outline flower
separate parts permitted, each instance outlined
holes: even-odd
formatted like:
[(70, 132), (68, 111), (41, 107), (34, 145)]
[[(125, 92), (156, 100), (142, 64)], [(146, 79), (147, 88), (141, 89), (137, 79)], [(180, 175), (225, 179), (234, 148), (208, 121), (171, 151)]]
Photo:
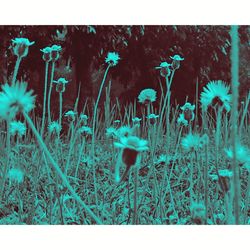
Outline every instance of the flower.
[(173, 60), (171, 66), (173, 70), (179, 69), (180, 67), (180, 61), (182, 61), (185, 59), (183, 58), (179, 55), (174, 55), (172, 58), (171, 56), (169, 57)]
[(55, 121), (51, 122), (48, 126), (48, 130), (50, 134), (51, 134), (55, 132), (56, 134), (60, 134), (60, 132), (62, 128), (61, 126), (58, 122)]
[(105, 62), (110, 64), (111, 66), (115, 66), (117, 65), (119, 60), (120, 60), (119, 54), (115, 52), (109, 52), (106, 58), (105, 57)]
[(66, 117), (67, 117), (69, 122), (73, 122), (75, 119), (77, 112), (73, 111), (74, 110), (70, 110), (68, 111), (63, 115)]
[(24, 174), (22, 170), (18, 168), (14, 168), (10, 169), (8, 173), (8, 177), (10, 181), (17, 182), (19, 184), (23, 182), (24, 178)]
[(177, 121), (177, 123), (184, 126), (188, 126), (188, 122), (185, 118), (183, 113), (181, 113), (178, 118)]
[[(237, 145), (236, 143), (236, 156), (237, 162), (238, 160), (240, 164), (244, 164), (248, 162), (250, 162), (250, 150), (246, 147), (238, 143)], [(225, 152), (227, 157), (231, 160), (233, 159), (233, 152), (232, 148), (228, 148), (230, 149), (224, 149)]]
[(138, 152), (144, 151), (149, 149), (147, 145), (148, 143), (147, 141), (139, 138), (135, 136), (130, 136), (126, 137), (122, 137), (120, 138), (120, 142), (114, 142), (114, 146), (118, 148), (124, 149), (126, 148), (137, 151)]
[(195, 105), (190, 104), (192, 103), (186, 102), (180, 109), (184, 111), (188, 109), (189, 110), (194, 111), (195, 107)]
[(144, 103), (147, 104), (151, 102), (154, 102), (156, 99), (156, 91), (153, 89), (147, 88), (149, 89), (145, 89), (141, 91), (138, 97), (140, 103)]
[(23, 111), (27, 113), (32, 110), (35, 106), (34, 101), (35, 103), (35, 96), (32, 95), (33, 91), (34, 90), (31, 90), (27, 92), (27, 83), (25, 82), (20, 82), (16, 81), (18, 82), (12, 84), (12, 85), (7, 84), (7, 83), (2, 86), (2, 92), (0, 92), (0, 116), (4, 119), (12, 119), (15, 117), (18, 112)]
[(30, 42), (29, 39), (25, 38), (14, 38), (16, 39), (12, 39), (12, 41), (14, 44), (15, 45), (13, 49), (14, 53), (17, 57), (23, 57), (27, 56), (28, 52), (29, 46), (33, 45), (36, 42)]
[(139, 122), (143, 119), (137, 117), (133, 117), (135, 118), (132, 118), (132, 122), (135, 123), (141, 123)]
[(216, 80), (218, 81), (212, 81), (207, 84), (203, 89), (203, 91), (201, 94), (200, 103), (201, 101), (202, 107), (206, 111), (209, 106), (213, 106), (218, 105), (225, 108), (227, 112), (229, 112), (231, 107), (231, 96), (229, 93), (230, 87), (226, 85), (226, 83), (221, 80)]
[(153, 124), (151, 125), (155, 124), (156, 120), (159, 116), (160, 115), (156, 115), (152, 113), (153, 114), (149, 114), (147, 117), (148, 121), (149, 119), (150, 124)]
[(52, 82), (56, 84), (56, 91), (59, 92), (64, 92), (65, 90), (65, 85), (69, 82), (64, 78), (59, 78), (57, 81), (55, 80)]
[(116, 130), (116, 135), (119, 137), (127, 137), (131, 135), (132, 135), (133, 132), (131, 127), (127, 126), (121, 126), (120, 128)]
[(106, 135), (109, 139), (110, 137), (113, 138), (117, 137), (117, 132), (116, 128), (112, 127), (110, 127), (106, 129)]
[(85, 136), (92, 135), (92, 129), (90, 127), (86, 126), (81, 126), (83, 127), (80, 127), (78, 131), (83, 135)]
[(53, 45), (51, 48), (51, 55), (52, 61), (55, 61), (59, 59), (60, 54), (59, 53), (62, 49), (60, 45)]
[(47, 61), (48, 62), (52, 60), (51, 53), (52, 50), (51, 47), (46, 47), (42, 49), (39, 51), (43, 52), (43, 57), (42, 57), (44, 61)]
[(171, 71), (169, 67), (172, 65), (166, 62), (161, 62), (160, 66), (155, 67), (155, 69), (160, 69), (160, 73), (162, 77), (166, 77), (170, 75)]
[(188, 102), (186, 103), (185, 104), (185, 105), (180, 108), (183, 112), (184, 119), (188, 122), (189, 122), (193, 121), (195, 116), (193, 110), (194, 112), (195, 106), (196, 105), (192, 105)]
[(181, 144), (184, 150), (189, 151), (197, 151), (202, 148), (203, 144), (201, 142), (202, 139), (199, 134), (194, 134), (190, 133), (188, 134), (183, 138), (182, 139)]
[(84, 126), (85, 125), (87, 124), (88, 116), (82, 113), (81, 113), (79, 117), (81, 122), (83, 122)]
[(10, 134), (13, 136), (17, 135), (16, 134), (21, 137), (21, 136), (25, 135), (26, 131), (26, 128), (25, 124), (19, 121), (12, 121), (10, 124)]

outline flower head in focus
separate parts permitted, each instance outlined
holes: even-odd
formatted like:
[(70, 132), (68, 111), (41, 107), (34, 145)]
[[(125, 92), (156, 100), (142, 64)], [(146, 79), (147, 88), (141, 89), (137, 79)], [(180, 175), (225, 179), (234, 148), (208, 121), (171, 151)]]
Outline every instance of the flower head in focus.
[(54, 62), (58, 60), (60, 55), (60, 52), (62, 49), (60, 45), (54, 45), (52, 46), (51, 47), (51, 57), (53, 62), (54, 60)]
[(195, 116), (193, 110), (194, 112), (195, 106), (196, 105), (193, 105), (188, 102), (180, 108), (182, 110), (184, 119), (189, 123), (194, 120)]
[(80, 131), (78, 132), (84, 136), (87, 136), (92, 135), (92, 129), (90, 127), (86, 126), (81, 126), (83, 127), (80, 127), (78, 131)]
[(180, 67), (180, 62), (184, 60), (184, 58), (179, 55), (175, 54), (177, 55), (172, 56), (174, 57), (170, 56), (170, 58), (173, 60), (171, 66), (173, 70), (179, 69)]
[(57, 81), (55, 80), (52, 82), (56, 84), (56, 91), (59, 92), (63, 92), (65, 91), (65, 87), (68, 82), (65, 78), (59, 78)]
[(145, 89), (141, 91), (138, 97), (140, 103), (146, 104), (154, 102), (156, 99), (156, 91), (153, 89), (147, 88), (149, 89)]
[(155, 67), (155, 69), (160, 69), (160, 73), (162, 77), (166, 77), (170, 75), (171, 72), (170, 67), (172, 65), (166, 62), (161, 62), (159, 66)]
[(39, 51), (43, 52), (43, 57), (42, 55), (43, 60), (48, 62), (52, 60), (51, 53), (52, 50), (51, 47), (46, 47), (42, 49)]
[(111, 66), (115, 66), (117, 65), (119, 60), (120, 60), (120, 57), (118, 53), (114, 52), (109, 52), (106, 58), (105, 57), (105, 62), (111, 65)]
[(188, 152), (191, 151), (196, 151), (200, 150), (203, 146), (202, 139), (199, 134), (195, 134), (189, 133), (183, 138), (182, 139), (181, 144), (184, 150)]
[(78, 113), (72, 110), (70, 110), (68, 111), (63, 115), (66, 117), (67, 117), (69, 122), (71, 122), (75, 121), (75, 119), (77, 114)]
[(22, 58), (20, 57), (25, 57), (29, 54), (28, 53), (29, 46), (33, 45), (36, 42), (30, 42), (29, 39), (25, 38), (14, 38), (16, 39), (12, 39), (13, 45), (14, 43), (14, 47), (13, 49), (14, 53), (16, 56)]
[(12, 119), (16, 116), (18, 112), (23, 111), (27, 113), (31, 111), (35, 106), (35, 96), (31, 95), (33, 94), (33, 90), (27, 91), (27, 83), (25, 82), (18, 82), (17, 80), (17, 82), (11, 85), (7, 84), (2, 85), (2, 92), (0, 92), (0, 116), (4, 119)]
[(220, 80), (216, 80), (218, 81), (212, 81), (207, 84), (203, 89), (203, 91), (201, 95), (200, 101), (202, 105), (202, 108), (206, 111), (209, 106), (214, 106), (218, 105), (221, 107), (225, 108), (227, 112), (229, 112), (231, 108), (231, 94), (229, 94), (230, 88), (230, 87), (226, 85), (226, 83)]
[(26, 132), (26, 128), (25, 124), (19, 121), (12, 121), (10, 124), (10, 134), (13, 136), (18, 135), (19, 137), (24, 136)]

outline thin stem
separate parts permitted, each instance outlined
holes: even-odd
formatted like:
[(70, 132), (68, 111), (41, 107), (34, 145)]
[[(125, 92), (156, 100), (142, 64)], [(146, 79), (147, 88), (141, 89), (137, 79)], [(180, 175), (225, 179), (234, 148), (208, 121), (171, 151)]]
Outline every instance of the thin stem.
[(48, 158), (52, 165), (54, 169), (57, 173), (61, 179), (64, 184), (77, 202), (85, 209), (88, 213), (98, 224), (102, 224), (102, 222), (81, 199), (70, 184), (66, 177), (63, 173), (59, 166), (55, 161), (51, 155), (47, 147), (43, 141), (40, 135), (35, 127), (33, 122), (29, 116), (24, 110), (23, 113), (23, 114), (27, 122), (31, 128), (36, 138), (41, 149), (45, 154)]
[(50, 82), (48, 97), (48, 108), (47, 106), (48, 112), (48, 122), (51, 123), (51, 110), (50, 106), (51, 96), (53, 84), (54, 73), (55, 65), (55, 61), (52, 61), (51, 77)]
[(44, 94), (43, 107), (42, 122), (41, 131), (41, 135), (43, 138), (43, 134), (45, 125), (46, 107), (47, 95), (48, 79), (48, 71), (49, 63), (50, 62), (46, 61), (45, 66), (45, 73), (44, 88)]
[(61, 127), (62, 115), (62, 101), (63, 103), (62, 97), (62, 93), (60, 90), (59, 95), (59, 124)]
[(16, 81), (17, 76), (21, 60), (22, 60), (22, 57), (17, 57), (16, 63), (15, 66), (12, 80), (12, 84), (14, 84)]

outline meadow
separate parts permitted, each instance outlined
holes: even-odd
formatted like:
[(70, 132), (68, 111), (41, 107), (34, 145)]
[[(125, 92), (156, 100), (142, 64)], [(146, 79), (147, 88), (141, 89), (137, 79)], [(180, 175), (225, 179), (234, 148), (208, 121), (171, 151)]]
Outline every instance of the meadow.
[[(237, 60), (232, 55), (232, 84), (216, 79), (207, 83), (200, 94), (197, 88), (195, 101), (187, 99), (178, 105), (171, 102), (171, 88), (176, 71), (181, 71), (181, 64), (185, 58), (175, 54), (167, 61), (155, 67), (161, 78), (161, 91), (156, 92), (153, 88), (142, 89), (135, 101), (123, 106), (118, 99), (111, 100), (112, 82), (106, 82), (108, 73), (120, 62), (120, 55), (115, 52), (109, 52), (105, 59), (106, 67), (96, 100), (87, 100), (79, 113), (78, 103), (80, 96), (75, 100), (74, 110), (63, 111), (63, 92), (69, 91), (70, 83), (64, 78), (53, 79), (56, 64), (60, 58), (61, 46), (55, 45), (40, 50), (44, 61), (44, 86), (43, 109), (41, 117), (35, 116), (36, 94), (26, 82), (16, 80), (22, 78), (17, 74), (24, 58), (28, 59), (28, 53), (33, 44), (26, 38), (15, 38), (13, 42), (13, 51), (16, 56), (16, 62), (11, 83), (1, 84), (0, 101), (0, 176), (0, 224), (65, 225), (84, 225), (101, 224), (124, 225), (205, 225), (250, 224), (250, 180), (249, 175), (250, 163), (249, 90), (240, 103), (238, 96)], [(51, 91), (58, 92), (58, 113), (51, 112)], [(237, 52), (237, 31), (232, 31), (232, 54)], [(103, 105), (100, 104), (101, 95), (105, 99)]]

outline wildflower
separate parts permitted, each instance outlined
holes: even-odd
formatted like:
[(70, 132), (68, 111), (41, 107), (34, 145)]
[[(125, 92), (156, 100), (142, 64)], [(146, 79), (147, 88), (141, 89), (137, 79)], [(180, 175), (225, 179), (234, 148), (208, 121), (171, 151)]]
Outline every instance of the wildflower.
[(61, 126), (58, 122), (55, 121), (51, 122), (48, 126), (48, 130), (50, 134), (51, 134), (55, 132), (56, 134), (60, 134), (60, 132), (62, 128)]
[(151, 125), (155, 124), (156, 120), (159, 116), (160, 115), (156, 115), (152, 113), (153, 114), (149, 114), (147, 117), (147, 118), (149, 121)]
[(171, 56), (169, 57), (173, 60), (171, 65), (173, 70), (179, 69), (180, 67), (180, 61), (182, 61), (185, 59), (183, 58), (179, 55), (174, 55), (172, 58)]
[(145, 89), (141, 91), (138, 97), (140, 103), (147, 104), (155, 101), (156, 99), (156, 91), (153, 89)]
[(181, 108), (181, 110), (186, 111), (184, 110), (189, 110), (194, 111), (195, 107), (195, 105), (193, 105), (188, 102), (186, 102), (185, 105), (184, 104)]
[(230, 87), (226, 85), (226, 83), (220, 80), (216, 80), (218, 81), (212, 81), (207, 84), (206, 87), (203, 88), (203, 93), (202, 91), (200, 101), (202, 105), (202, 108), (206, 111), (209, 106), (213, 106), (218, 105), (226, 109), (227, 112), (229, 112), (231, 107), (231, 96), (229, 93)]
[(170, 67), (172, 65), (166, 62), (161, 62), (160, 66), (155, 67), (155, 69), (160, 69), (160, 73), (162, 77), (167, 77), (169, 76), (171, 72)]
[(23, 182), (24, 178), (24, 174), (22, 170), (18, 168), (13, 168), (9, 170), (8, 175), (9, 180), (15, 182), (19, 184)]
[(131, 166), (135, 164), (138, 153), (142, 151), (148, 150), (148, 145), (147, 147), (148, 142), (135, 136), (129, 136), (127, 137), (122, 137), (120, 138), (120, 142), (114, 142), (115, 147), (123, 149), (123, 154), (122, 159), (123, 157), (123, 161), (127, 166)]
[(139, 122), (143, 119), (137, 117), (133, 117), (135, 118), (132, 118), (132, 122), (135, 124), (141, 123)]
[(28, 53), (29, 46), (33, 45), (36, 42), (30, 42), (29, 39), (25, 38), (14, 38), (16, 39), (12, 39), (12, 41), (15, 45), (13, 49), (15, 55), (18, 57), (23, 58), (21, 57), (26, 57)]
[(25, 124), (19, 121), (12, 121), (10, 124), (10, 134), (13, 136), (18, 135), (20, 137), (24, 135), (25, 135), (26, 131), (26, 127)]
[(17, 82), (11, 85), (11, 86), (7, 84), (7, 83), (2, 86), (2, 92), (0, 92), (0, 116), (4, 119), (13, 119), (16, 115), (18, 112), (23, 111), (27, 113), (32, 110), (35, 106), (34, 104), (35, 100), (35, 96), (32, 95), (33, 91), (34, 90), (31, 90), (27, 92), (27, 83), (25, 82), (18, 82), (17, 80)]
[(197, 224), (203, 224), (205, 219), (206, 212), (206, 208), (204, 204), (202, 203), (198, 203), (195, 202), (191, 203), (190, 209), (191, 215), (192, 218), (196, 225)]
[(42, 49), (39, 51), (43, 52), (43, 56), (42, 57), (44, 61), (48, 62), (52, 60), (51, 53), (52, 50), (51, 47), (46, 47)]
[(112, 127), (110, 127), (106, 129), (106, 135), (109, 139), (110, 137), (113, 138), (117, 137), (117, 132), (116, 128)]
[[(250, 150), (246, 147), (238, 143), (237, 145), (236, 143), (236, 158), (239, 163), (243, 165), (244, 163), (245, 165), (245, 163), (250, 161)], [(233, 159), (233, 152), (232, 148), (228, 148), (230, 149), (224, 149), (225, 152), (227, 157), (231, 160)]]
[(110, 64), (111, 66), (115, 66), (117, 65), (119, 60), (120, 60), (119, 54), (115, 52), (109, 52), (106, 58), (105, 57), (105, 62)]
[(56, 91), (59, 92), (64, 92), (65, 90), (65, 85), (69, 82), (64, 78), (59, 78), (56, 82), (55, 80), (53, 81), (56, 85)]
[(62, 49), (60, 45), (53, 45), (51, 48), (51, 57), (53, 62), (54, 60), (54, 62), (58, 60), (60, 55), (59, 53)]
[(64, 115), (66, 117), (67, 117), (69, 122), (71, 122), (75, 121), (75, 118), (77, 113), (75, 111), (71, 110), (67, 111)]
[(188, 134), (183, 138), (182, 139), (181, 144), (184, 150), (189, 151), (197, 151), (202, 148), (203, 144), (201, 142), (202, 139), (199, 134), (194, 134), (190, 133)]
[(115, 132), (117, 132), (117, 136), (120, 137), (127, 137), (131, 135), (132, 135), (133, 132), (131, 127), (127, 126), (122, 126)]
[(85, 125), (87, 124), (88, 116), (82, 113), (81, 113), (79, 117), (81, 122), (83, 122), (84, 126)]
[(183, 113), (181, 113), (178, 118), (177, 121), (177, 122), (179, 125), (188, 126), (188, 122), (185, 118)]
[(81, 126), (83, 127), (80, 127), (78, 131), (84, 136), (92, 135), (92, 129), (90, 127), (86, 126)]

